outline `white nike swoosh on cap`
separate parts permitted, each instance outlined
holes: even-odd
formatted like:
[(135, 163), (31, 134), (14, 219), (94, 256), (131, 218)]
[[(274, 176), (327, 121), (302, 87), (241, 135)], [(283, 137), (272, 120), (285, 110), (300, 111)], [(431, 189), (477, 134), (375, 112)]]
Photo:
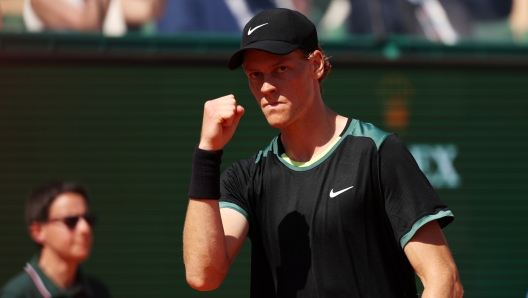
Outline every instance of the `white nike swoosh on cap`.
[(349, 187), (334, 193), (332, 188), (332, 190), (331, 190), (329, 195), (330, 195), (331, 198), (333, 198), (346, 191), (354, 187), (352, 186), (350, 187)]
[(250, 35), (257, 29), (268, 24), (269, 23), (265, 23), (263, 24), (262, 24), (258, 26), (257, 26), (254, 28), (252, 30), (251, 26), (248, 31), (248, 35)]

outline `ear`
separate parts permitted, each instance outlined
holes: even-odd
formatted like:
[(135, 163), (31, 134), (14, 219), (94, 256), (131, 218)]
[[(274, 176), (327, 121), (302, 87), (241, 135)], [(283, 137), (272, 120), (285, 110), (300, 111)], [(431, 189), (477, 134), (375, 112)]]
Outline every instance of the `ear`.
[(31, 237), (35, 242), (42, 245), (45, 239), (45, 231), (43, 228), (42, 224), (37, 222), (32, 222), (30, 226), (29, 227), (29, 233)]
[(315, 79), (317, 79), (321, 78), (324, 72), (324, 57), (321, 51), (317, 50), (315, 50), (312, 55), (314, 70)]

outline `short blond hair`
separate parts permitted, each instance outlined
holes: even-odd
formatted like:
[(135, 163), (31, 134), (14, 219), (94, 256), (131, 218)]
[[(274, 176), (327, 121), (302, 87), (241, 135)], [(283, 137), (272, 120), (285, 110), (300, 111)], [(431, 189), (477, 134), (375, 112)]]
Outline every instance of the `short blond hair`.
[[(324, 79), (328, 76), (332, 67), (332, 66), (329, 60), (330, 57), (328, 56), (324, 53), (320, 44), (318, 44), (318, 46), (317, 50), (318, 50), (323, 54), (324, 66), (324, 70), (322, 76), (318, 79), (320, 88), (320, 93), (322, 94), (323, 92), (322, 83)], [(301, 48), (299, 48), (300, 50), (303, 54), (306, 59), (310, 59), (313, 55), (313, 53)]]

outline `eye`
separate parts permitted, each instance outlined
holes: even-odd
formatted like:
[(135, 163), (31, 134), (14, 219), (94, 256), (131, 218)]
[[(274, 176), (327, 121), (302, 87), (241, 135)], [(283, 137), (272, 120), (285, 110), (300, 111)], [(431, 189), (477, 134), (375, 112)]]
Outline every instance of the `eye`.
[(252, 79), (256, 79), (260, 77), (261, 75), (261, 73), (259, 72), (252, 72), (248, 74), (248, 77)]
[(281, 66), (277, 68), (277, 72), (279, 73), (283, 73), (287, 71), (288, 68), (285, 66)]
[(78, 222), (80, 217), (78, 216), (74, 216), (70, 217), (67, 217), (63, 219), (64, 224), (70, 229), (74, 229), (76, 226)]

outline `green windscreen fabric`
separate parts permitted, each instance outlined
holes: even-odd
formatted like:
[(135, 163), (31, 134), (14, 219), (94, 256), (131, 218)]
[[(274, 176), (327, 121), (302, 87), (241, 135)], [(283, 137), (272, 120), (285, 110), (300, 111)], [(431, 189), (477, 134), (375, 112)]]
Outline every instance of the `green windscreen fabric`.
[[(225, 149), (223, 168), (266, 147), (277, 132), (268, 126), (249, 90), (242, 70), (230, 71), (223, 65), (184, 64), (113, 63), (98, 61), (91, 63), (4, 63), (0, 61), (0, 262), (0, 284), (18, 272), (36, 251), (27, 234), (23, 219), (24, 201), (33, 187), (56, 178), (77, 180), (87, 187), (91, 196), (91, 208), (100, 218), (95, 234), (94, 252), (84, 265), (85, 270), (106, 280), (115, 297), (249, 297), (250, 241), (245, 244), (222, 286), (214, 292), (200, 293), (187, 286), (182, 257), (182, 236), (193, 149), (199, 138), (203, 105), (206, 100), (233, 93), (246, 111), (232, 140)], [(440, 196), (452, 209), (456, 219), (444, 231), (459, 270), (465, 290), (465, 298), (525, 297), (528, 290), (528, 183), (528, 71), (521, 69), (492, 68), (370, 67), (353, 67), (336, 65), (325, 83), (323, 97), (328, 106), (341, 114), (374, 124), (401, 137)]]

